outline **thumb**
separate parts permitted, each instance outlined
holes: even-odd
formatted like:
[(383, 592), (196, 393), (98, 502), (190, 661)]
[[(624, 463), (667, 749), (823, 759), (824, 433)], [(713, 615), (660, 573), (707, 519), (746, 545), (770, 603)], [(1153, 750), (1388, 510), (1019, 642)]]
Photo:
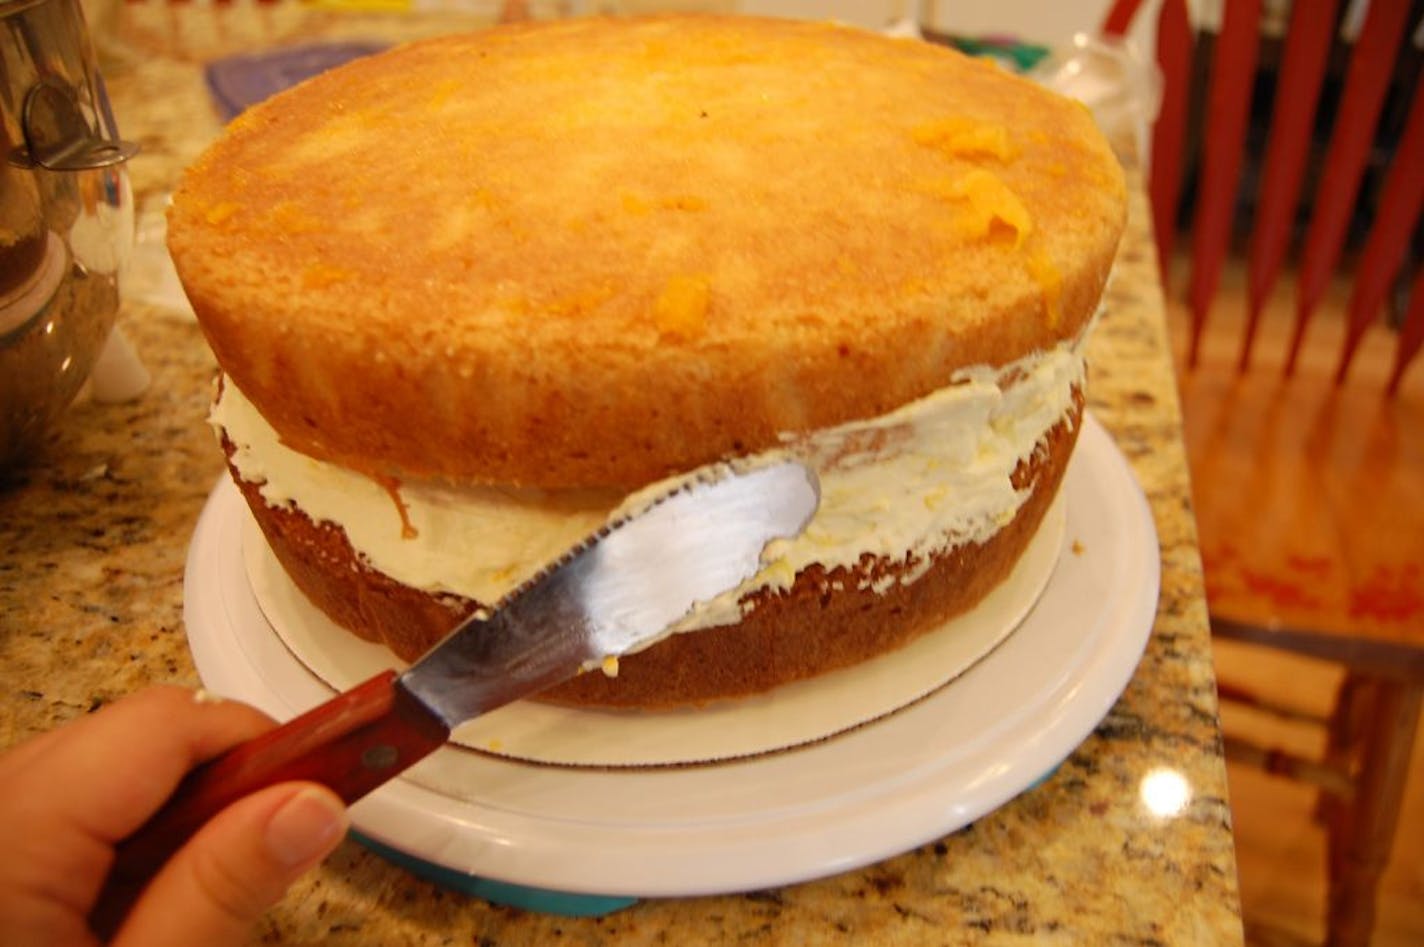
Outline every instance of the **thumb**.
[(199, 944), (219, 946), (245, 944), (258, 918), (280, 899), (289, 885), (339, 845), (349, 823), (343, 802), (326, 788), (311, 783), (286, 783), (260, 791), (235, 803), (213, 818), (180, 849), (150, 882), (115, 937), (113, 944), (159, 947)]

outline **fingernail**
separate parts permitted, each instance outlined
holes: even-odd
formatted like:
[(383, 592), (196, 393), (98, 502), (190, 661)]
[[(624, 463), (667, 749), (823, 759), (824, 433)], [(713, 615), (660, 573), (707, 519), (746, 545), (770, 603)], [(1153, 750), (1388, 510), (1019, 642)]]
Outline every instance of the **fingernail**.
[(295, 794), (275, 812), (269, 821), (265, 834), (265, 844), (271, 856), (281, 864), (293, 866), (318, 859), (334, 848), (347, 829), (348, 819), (346, 810), (338, 798), (326, 790), (308, 787)]

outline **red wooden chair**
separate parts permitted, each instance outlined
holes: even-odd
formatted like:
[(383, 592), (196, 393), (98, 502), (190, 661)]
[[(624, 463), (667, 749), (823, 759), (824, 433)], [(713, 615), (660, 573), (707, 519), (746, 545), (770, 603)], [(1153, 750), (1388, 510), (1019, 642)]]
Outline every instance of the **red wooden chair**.
[[(1179, 216), (1189, 228), (1188, 339), (1180, 389), (1214, 636), (1294, 652), (1342, 664), (1345, 681), (1324, 724), (1328, 737), (1323, 758), (1308, 759), (1227, 736), (1228, 757), (1317, 785), (1329, 850), (1328, 942), (1364, 945), (1373, 926), (1376, 889), (1392, 846), (1424, 689), (1424, 379), (1407, 371), (1424, 341), (1424, 270), (1414, 277), (1407, 307), (1390, 327), (1380, 316), (1391, 287), (1399, 282), (1424, 201), (1424, 105), (1417, 51), (1409, 51), (1410, 0), (1373, 0), (1353, 43), (1339, 40), (1341, 4), (1335, 0), (1296, 1), (1282, 39), (1262, 42), (1260, 0), (1228, 0), (1205, 67), (1206, 42), (1195, 42), (1184, 0), (1162, 0), (1156, 54), (1164, 76), (1164, 102), (1153, 132), (1149, 184), (1164, 279), (1170, 271)], [(1259, 158), (1243, 267), (1229, 252), (1241, 218), (1243, 169)], [(1301, 712), (1224, 682), (1220, 695), (1302, 718)], [(1108, 34), (1124, 33), (1141, 0), (1117, 0), (1103, 25)], [(1272, 102), (1251, 101), (1267, 49), (1277, 84)], [(1253, 110), (1270, 118), (1263, 154), (1253, 155), (1248, 130)], [(1323, 163), (1308, 182), (1316, 125), (1330, 128)], [(1333, 59), (1346, 62), (1338, 98), (1321, 95)], [(1203, 132), (1192, 134), (1193, 79), (1208, 74), (1200, 104)], [(1393, 150), (1386, 174), (1367, 175), (1368, 158), (1385, 147)], [(1349, 226), (1365, 217), (1369, 233), (1356, 254), (1347, 243)], [(1196, 169), (1192, 206), (1179, 215), (1184, 185)], [(1345, 315), (1316, 315), (1332, 293)], [(1305, 231), (1291, 268), (1291, 242), (1302, 217)], [(1221, 292), (1224, 279), (1246, 284), (1234, 295)], [(1228, 297), (1242, 301), (1230, 312), (1220, 302)]]

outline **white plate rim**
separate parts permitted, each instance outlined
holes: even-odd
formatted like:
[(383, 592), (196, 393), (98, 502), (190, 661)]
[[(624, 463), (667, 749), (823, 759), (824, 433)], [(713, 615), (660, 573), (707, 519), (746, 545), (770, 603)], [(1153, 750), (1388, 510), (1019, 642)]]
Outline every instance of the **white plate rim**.
[[(1151, 633), (1160, 582), (1160, 555), (1150, 508), (1131, 471), (1102, 425), (1088, 413), (1064, 486), (1068, 502), (1067, 540), (1082, 552), (1064, 556), (1033, 612), (1007, 641), (948, 687), (889, 717), (815, 745), (780, 754), (671, 771), (579, 771), (535, 766), (445, 749), (421, 766), (454, 767), (473, 788), (457, 797), (402, 778), (353, 806), (353, 825), (366, 836), (434, 865), (499, 881), (571, 893), (659, 897), (729, 893), (804, 881), (882, 860), (944, 836), (999, 807), (1050, 772), (1088, 736), (1130, 681)], [(206, 686), (284, 718), (322, 698), (324, 687), (277, 642), (243, 639), (233, 619), (256, 605), (242, 575), (241, 553), (230, 546), (239, 529), (240, 496), (220, 482), (199, 519), (185, 577), (185, 617), (195, 661)], [(1061, 635), (1065, 624), (1081, 632), (1077, 638)], [(273, 644), (293, 667), (282, 667)]]

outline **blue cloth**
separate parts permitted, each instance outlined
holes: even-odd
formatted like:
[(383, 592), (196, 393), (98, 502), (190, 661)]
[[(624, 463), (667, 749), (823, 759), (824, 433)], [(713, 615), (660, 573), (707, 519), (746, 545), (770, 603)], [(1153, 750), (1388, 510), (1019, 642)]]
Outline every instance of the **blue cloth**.
[(228, 121), (247, 108), (303, 80), (349, 61), (378, 52), (386, 47), (382, 44), (347, 42), (343, 43), (319, 43), (254, 54), (235, 55), (212, 62), (205, 69), (205, 78), (214, 102), (224, 120)]

